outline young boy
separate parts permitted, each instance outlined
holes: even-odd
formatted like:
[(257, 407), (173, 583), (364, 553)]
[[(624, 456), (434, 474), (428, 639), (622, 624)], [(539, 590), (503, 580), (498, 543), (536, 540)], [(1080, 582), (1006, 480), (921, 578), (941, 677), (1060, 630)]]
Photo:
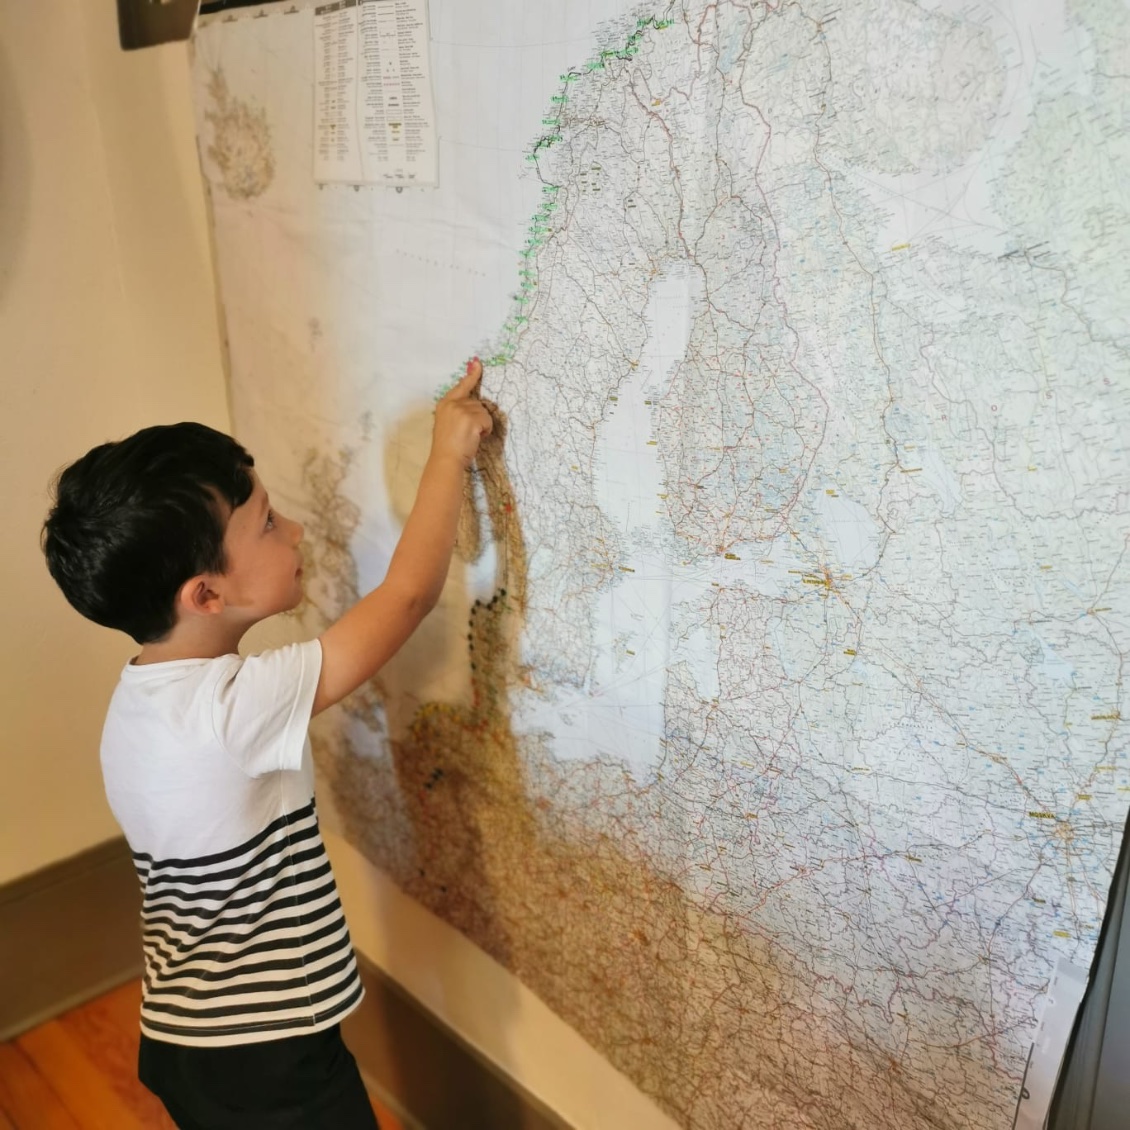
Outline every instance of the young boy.
[(432, 447), (409, 519), (382, 583), (315, 639), (242, 659), (236, 648), (251, 625), (300, 602), (302, 526), (275, 511), (247, 453), (235, 440), (196, 423), (154, 427), (94, 449), (62, 472), (43, 536), (49, 570), (74, 608), (97, 623), (124, 630), (143, 646), (123, 671), (105, 722), (100, 756), (109, 803), (128, 840), (143, 887), (142, 925), (144, 968), (139, 1075), (183, 1130), (373, 1130), (376, 1124), (355, 1063), (341, 1040), (339, 1024), (363, 996), (353, 952), (316, 818), (307, 721), (369, 679), (398, 650), (438, 599), (449, 566), (467, 472), (492, 419), (475, 393), (483, 370), (475, 358), (461, 381), (437, 405)]

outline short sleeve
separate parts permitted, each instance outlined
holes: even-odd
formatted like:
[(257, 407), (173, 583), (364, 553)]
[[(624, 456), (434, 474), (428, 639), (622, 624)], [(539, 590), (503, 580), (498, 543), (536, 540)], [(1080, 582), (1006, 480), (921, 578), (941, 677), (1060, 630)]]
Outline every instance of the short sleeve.
[(234, 657), (215, 685), (212, 704), (213, 729), (220, 744), (247, 775), (254, 777), (281, 770), (294, 771), (301, 766), (308, 727), (319, 678), (322, 658), (320, 641), (316, 640), (290, 645), (244, 658)]

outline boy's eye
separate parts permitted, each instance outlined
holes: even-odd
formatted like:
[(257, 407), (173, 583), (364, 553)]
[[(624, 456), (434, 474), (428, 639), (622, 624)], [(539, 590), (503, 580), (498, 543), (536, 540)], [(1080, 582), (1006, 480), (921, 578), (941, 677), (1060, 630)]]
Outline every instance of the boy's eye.
[(267, 514), (266, 527), (268, 529), (274, 528), (275, 524), (275, 516), (273, 510), (268, 510)]

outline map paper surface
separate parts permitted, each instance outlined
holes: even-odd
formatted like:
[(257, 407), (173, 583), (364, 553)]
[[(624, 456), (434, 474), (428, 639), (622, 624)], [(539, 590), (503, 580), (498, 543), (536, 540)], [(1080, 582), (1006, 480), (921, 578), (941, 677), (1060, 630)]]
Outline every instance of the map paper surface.
[(442, 605), (379, 678), (316, 729), (318, 755), (351, 840), (404, 889), (503, 963), (684, 1126), (888, 1130), (1008, 1128), (1055, 963), (1090, 966), (1130, 792), (1122, 677), (1130, 636), (1130, 459), (1130, 11), (1120, 0), (808, 3), (431, 3), (440, 188), (398, 191), (315, 185), (313, 8), (202, 23), (194, 58), (202, 160), (211, 193), (237, 425), (277, 505), (305, 521), (309, 588), (300, 623), (314, 633), (382, 578), (426, 457), (432, 399), (477, 352), (506, 427), (481, 451)]

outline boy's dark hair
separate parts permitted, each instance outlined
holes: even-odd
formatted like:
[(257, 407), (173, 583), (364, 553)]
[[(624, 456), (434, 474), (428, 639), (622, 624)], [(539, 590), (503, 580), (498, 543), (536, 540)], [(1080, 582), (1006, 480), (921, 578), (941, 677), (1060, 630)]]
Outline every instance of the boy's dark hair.
[(146, 428), (121, 441), (100, 445), (63, 470), (56, 482), (54, 504), (44, 524), (42, 543), (49, 571), (74, 609), (99, 624), (127, 632), (140, 645), (163, 638), (175, 625), (175, 597), (182, 583), (199, 573), (222, 573), (226, 568), (223, 541), (227, 518), (220, 500), (235, 508), (245, 503), (253, 491), (251, 456), (233, 438), (198, 423), (186, 423)]

